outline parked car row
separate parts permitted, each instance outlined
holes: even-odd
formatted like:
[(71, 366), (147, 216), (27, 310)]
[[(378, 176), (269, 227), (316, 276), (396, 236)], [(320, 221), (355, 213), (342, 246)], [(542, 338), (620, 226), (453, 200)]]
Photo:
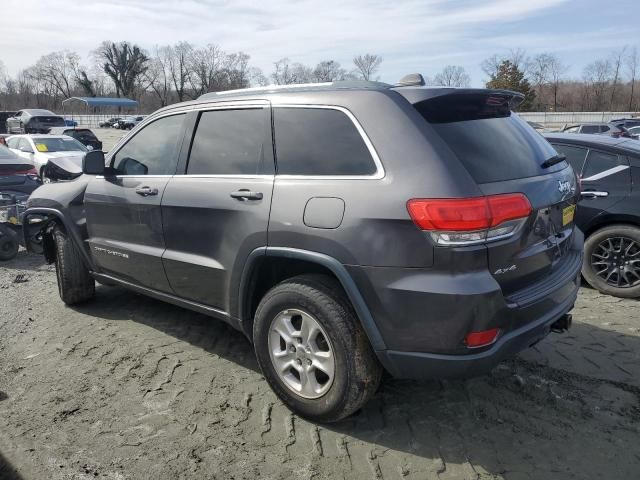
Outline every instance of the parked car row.
[(113, 117), (103, 122), (99, 123), (100, 128), (112, 128), (126, 130), (130, 130), (143, 120), (146, 116), (127, 116), (125, 117)]
[(585, 123), (581, 124), (577, 124), (565, 126), (561, 131), (564, 133), (572, 133), (587, 134), (606, 135), (616, 138), (625, 137), (629, 138), (631, 136), (627, 130), (623, 125), (618, 125), (611, 123)]

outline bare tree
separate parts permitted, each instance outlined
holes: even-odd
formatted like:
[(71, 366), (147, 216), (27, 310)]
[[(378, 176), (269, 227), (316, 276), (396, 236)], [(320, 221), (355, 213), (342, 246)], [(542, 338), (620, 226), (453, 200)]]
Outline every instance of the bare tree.
[(225, 55), (219, 46), (214, 44), (210, 44), (202, 48), (193, 49), (190, 56), (188, 65), (189, 71), (189, 81), (192, 91), (191, 96), (195, 98), (214, 89), (217, 75), (223, 64)]
[[(532, 84), (536, 90), (538, 99), (542, 105), (552, 105), (553, 110), (556, 111), (558, 107), (558, 97), (559, 89), (563, 76), (567, 69), (567, 66), (563, 64), (555, 54), (549, 53), (542, 53), (533, 57), (529, 63), (529, 76)], [(552, 100), (545, 102), (546, 94), (547, 89), (551, 91)]]
[(279, 60), (274, 63), (275, 70), (271, 75), (273, 82), (277, 85), (297, 84), (304, 83), (310, 83), (314, 81), (314, 72), (312, 68), (300, 63), (290, 63), (289, 59), (285, 57)]
[(179, 102), (182, 102), (185, 98), (185, 92), (189, 77), (189, 62), (194, 48), (189, 42), (181, 42), (171, 47), (167, 47), (167, 53), (166, 57), (168, 61), (169, 72)]
[(583, 108), (591, 109), (595, 111), (603, 110), (605, 107), (605, 101), (604, 97), (611, 80), (612, 67), (609, 60), (598, 60), (586, 66), (583, 73), (585, 102)]
[(136, 45), (132, 45), (127, 42), (122, 42), (118, 43), (105, 41), (98, 49), (96, 54), (102, 61), (104, 72), (113, 80), (116, 90), (116, 96), (132, 97), (135, 93), (136, 87), (140, 82), (141, 78), (148, 69), (148, 56)]
[(382, 57), (378, 55), (368, 53), (363, 55), (359, 55), (354, 58), (353, 62), (356, 68), (356, 75), (363, 80), (368, 81), (374, 80), (374, 76), (378, 70), (382, 62)]
[(639, 59), (638, 54), (637, 47), (634, 47), (629, 50), (625, 60), (627, 72), (630, 78), (630, 91), (628, 111), (633, 111), (634, 101), (635, 86), (636, 82), (639, 64)]
[(451, 87), (470, 87), (470, 77), (461, 66), (447, 65), (441, 72), (436, 74), (433, 79), (429, 79), (429, 84), (433, 85)]
[(68, 98), (73, 95), (73, 91), (76, 85), (76, 81), (79, 77), (80, 65), (80, 58), (77, 53), (68, 51), (61, 51), (48, 54), (40, 58), (36, 64), (34, 73), (40, 81), (44, 83), (47, 89), (52, 91), (54, 95), (59, 97)]
[(612, 77), (611, 88), (609, 106), (609, 110), (612, 110), (615, 98), (616, 89), (621, 73), (621, 69), (624, 61), (626, 49), (626, 46), (613, 52), (611, 56), (610, 65), (611, 63)]
[(495, 78), (499, 71), (504, 61), (508, 61), (528, 77), (530, 60), (525, 50), (520, 48), (515, 49), (511, 49), (507, 54), (501, 55), (495, 54), (481, 62), (481, 68), (490, 79)]
[(331, 82), (344, 80), (347, 74), (345, 70), (341, 68), (340, 63), (334, 60), (326, 60), (321, 62), (313, 69), (313, 76), (317, 82)]
[(153, 54), (148, 63), (148, 68), (143, 77), (146, 82), (145, 87), (150, 89), (158, 99), (162, 108), (168, 104), (171, 93), (171, 72), (170, 59), (173, 53), (170, 46), (160, 47), (156, 46)]

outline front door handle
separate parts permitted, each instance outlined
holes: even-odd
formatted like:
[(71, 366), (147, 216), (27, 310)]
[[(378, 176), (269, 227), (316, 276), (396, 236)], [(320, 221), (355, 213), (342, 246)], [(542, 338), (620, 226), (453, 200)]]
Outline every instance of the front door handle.
[(158, 195), (158, 189), (156, 188), (152, 188), (147, 186), (143, 186), (136, 189), (136, 193), (140, 195), (145, 197), (150, 196)]
[(254, 200), (263, 200), (263, 192), (257, 192), (251, 191), (247, 189), (241, 189), (230, 194), (231, 197), (241, 201)]
[(582, 197), (589, 198), (598, 198), (607, 197), (609, 194), (609, 192), (603, 191), (598, 191), (588, 190), (586, 191), (582, 191), (581, 193)]

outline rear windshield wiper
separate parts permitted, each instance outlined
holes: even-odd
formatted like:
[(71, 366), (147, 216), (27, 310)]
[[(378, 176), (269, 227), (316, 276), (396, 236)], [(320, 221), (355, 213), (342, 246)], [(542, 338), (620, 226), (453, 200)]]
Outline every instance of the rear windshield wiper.
[(557, 164), (561, 162), (566, 160), (566, 155), (562, 154), (558, 154), (546, 160), (541, 164), (541, 168), (545, 169)]

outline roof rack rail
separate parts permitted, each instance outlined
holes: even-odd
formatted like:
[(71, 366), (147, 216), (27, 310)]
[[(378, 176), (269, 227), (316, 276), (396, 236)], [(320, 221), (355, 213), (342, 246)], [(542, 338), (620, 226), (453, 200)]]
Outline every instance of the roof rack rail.
[(211, 92), (203, 94), (199, 99), (208, 99), (230, 95), (240, 95), (264, 92), (279, 92), (295, 90), (314, 90), (347, 89), (384, 89), (391, 88), (391, 85), (381, 82), (357, 80), (346, 80), (344, 81), (292, 84), (280, 85), (272, 85), (239, 89)]

